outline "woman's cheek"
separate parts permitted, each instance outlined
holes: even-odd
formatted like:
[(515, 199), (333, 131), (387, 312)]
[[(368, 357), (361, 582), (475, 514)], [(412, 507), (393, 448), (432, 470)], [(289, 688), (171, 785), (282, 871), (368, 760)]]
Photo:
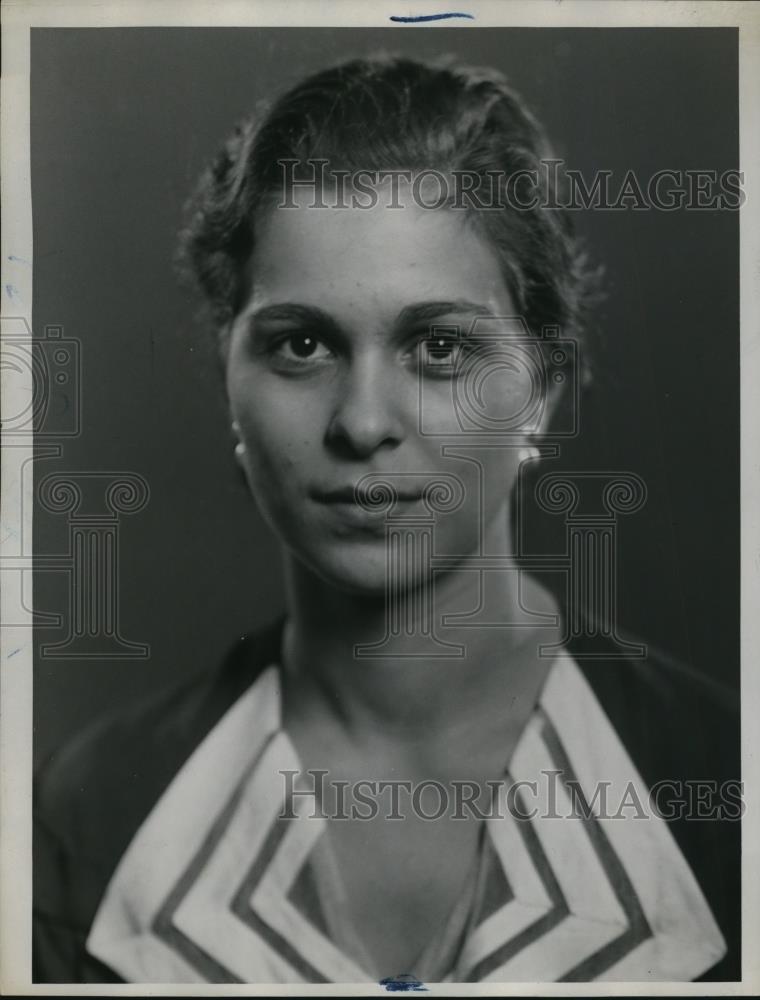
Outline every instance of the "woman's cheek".
[(299, 488), (306, 470), (305, 455), (303, 450), (294, 445), (294, 440), (288, 434), (263, 434), (254, 432), (250, 437), (247, 445), (250, 486), (259, 504), (274, 513), (288, 506), (290, 497), (297, 498), (304, 492)]
[(272, 529), (279, 533), (286, 532), (290, 517), (289, 512), (294, 506), (288, 492), (292, 485), (280, 464), (272, 461), (272, 456), (262, 454), (257, 451), (248, 454), (246, 470), (249, 489), (252, 497), (261, 514)]

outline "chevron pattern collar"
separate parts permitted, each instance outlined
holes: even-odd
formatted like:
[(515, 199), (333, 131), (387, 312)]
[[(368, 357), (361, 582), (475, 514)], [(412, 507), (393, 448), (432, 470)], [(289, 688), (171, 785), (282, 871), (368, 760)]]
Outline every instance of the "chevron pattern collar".
[[(701, 975), (725, 954), (725, 943), (692, 872), (662, 818), (600, 815), (596, 790), (605, 782), (609, 801), (623, 801), (626, 794), (646, 804), (649, 792), (575, 662), (566, 652), (556, 658), (536, 708), (514, 751), (503, 793), (516, 782), (536, 790), (522, 819), (507, 807), (486, 821), (486, 858), (481, 863), (478, 891), (463, 936), (437, 981), (478, 982), (689, 981)], [(234, 704), (185, 763), (136, 834), (109, 883), (88, 938), (87, 950), (130, 983), (377, 983), (358, 953), (341, 946), (313, 873), (324, 860), (325, 818), (314, 817), (306, 795), (293, 802), (295, 816), (284, 820), (282, 770), (302, 771), (294, 749), (281, 725), (279, 669), (272, 664)], [(536, 779), (547, 773), (558, 776), (553, 785)]]

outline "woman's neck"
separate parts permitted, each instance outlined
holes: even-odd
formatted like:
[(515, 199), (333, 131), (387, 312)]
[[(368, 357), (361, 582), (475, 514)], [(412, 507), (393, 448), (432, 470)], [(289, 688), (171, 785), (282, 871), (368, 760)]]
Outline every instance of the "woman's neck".
[(487, 572), (488, 608), (498, 609), (504, 623), (523, 623), (494, 627), (493, 623), (479, 626), (441, 625), (444, 615), (463, 615), (480, 606), (482, 581), (478, 572), (457, 570), (436, 576), (434, 598), (435, 636), (446, 645), (431, 651), (431, 636), (422, 626), (419, 595), (412, 591), (401, 596), (396, 610), (402, 621), (413, 624), (412, 634), (399, 637), (366, 655), (356, 649), (380, 642), (388, 634), (385, 596), (352, 595), (331, 587), (301, 564), (290, 560), (287, 569), (290, 612), (284, 633), (283, 654), (286, 683), (285, 695), (292, 711), (315, 710), (332, 717), (348, 735), (370, 742), (374, 735), (413, 742), (471, 736), (474, 727), (487, 726), (489, 718), (503, 716), (511, 703), (518, 712), (524, 699), (533, 701), (549, 663), (537, 652), (540, 644), (557, 642), (556, 603), (543, 587), (516, 569)]

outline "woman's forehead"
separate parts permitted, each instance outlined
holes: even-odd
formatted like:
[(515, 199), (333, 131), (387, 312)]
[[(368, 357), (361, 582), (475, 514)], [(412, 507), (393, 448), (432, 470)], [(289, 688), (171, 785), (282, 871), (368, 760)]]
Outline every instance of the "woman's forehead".
[(307, 197), (295, 208), (271, 208), (262, 221), (251, 265), (252, 299), (257, 308), (278, 301), (304, 301), (328, 310), (354, 310), (394, 314), (412, 301), (458, 299), (482, 303), (493, 312), (512, 313), (512, 305), (499, 259), (488, 241), (470, 224), (464, 212), (449, 209), (429, 210), (407, 201), (398, 209), (379, 204), (371, 209), (355, 207), (312, 207)]

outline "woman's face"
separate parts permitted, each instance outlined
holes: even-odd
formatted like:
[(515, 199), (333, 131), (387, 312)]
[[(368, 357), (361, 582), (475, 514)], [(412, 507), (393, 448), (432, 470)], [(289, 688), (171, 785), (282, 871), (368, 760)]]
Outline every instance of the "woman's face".
[[(386, 474), (402, 497), (393, 513), (404, 515), (426, 514), (420, 492), (436, 476), (459, 477), (465, 498), (455, 511), (437, 516), (434, 532), (435, 553), (461, 556), (476, 552), (484, 535), (497, 540), (499, 555), (508, 544), (508, 500), (518, 464), (516, 448), (472, 448), (473, 442), (494, 443), (493, 434), (463, 436), (457, 401), (459, 366), (471, 364), (478, 351), (487, 351), (486, 377), (473, 388), (486, 415), (498, 421), (518, 409), (530, 387), (507, 353), (500, 352), (498, 335), (506, 328), (496, 317), (512, 317), (516, 312), (494, 252), (460, 212), (424, 210), (402, 195), (402, 208), (308, 208), (308, 197), (295, 209), (272, 209), (260, 225), (250, 273), (251, 296), (228, 331), (227, 382), (231, 411), (245, 449), (241, 457), (250, 488), (263, 514), (293, 554), (325, 580), (352, 591), (382, 593), (386, 580), (385, 515), (368, 513), (354, 500), (353, 487), (368, 474)], [(466, 337), (477, 315), (488, 347)], [(431, 344), (431, 327), (446, 327)], [(453, 446), (466, 457), (443, 454)]]

